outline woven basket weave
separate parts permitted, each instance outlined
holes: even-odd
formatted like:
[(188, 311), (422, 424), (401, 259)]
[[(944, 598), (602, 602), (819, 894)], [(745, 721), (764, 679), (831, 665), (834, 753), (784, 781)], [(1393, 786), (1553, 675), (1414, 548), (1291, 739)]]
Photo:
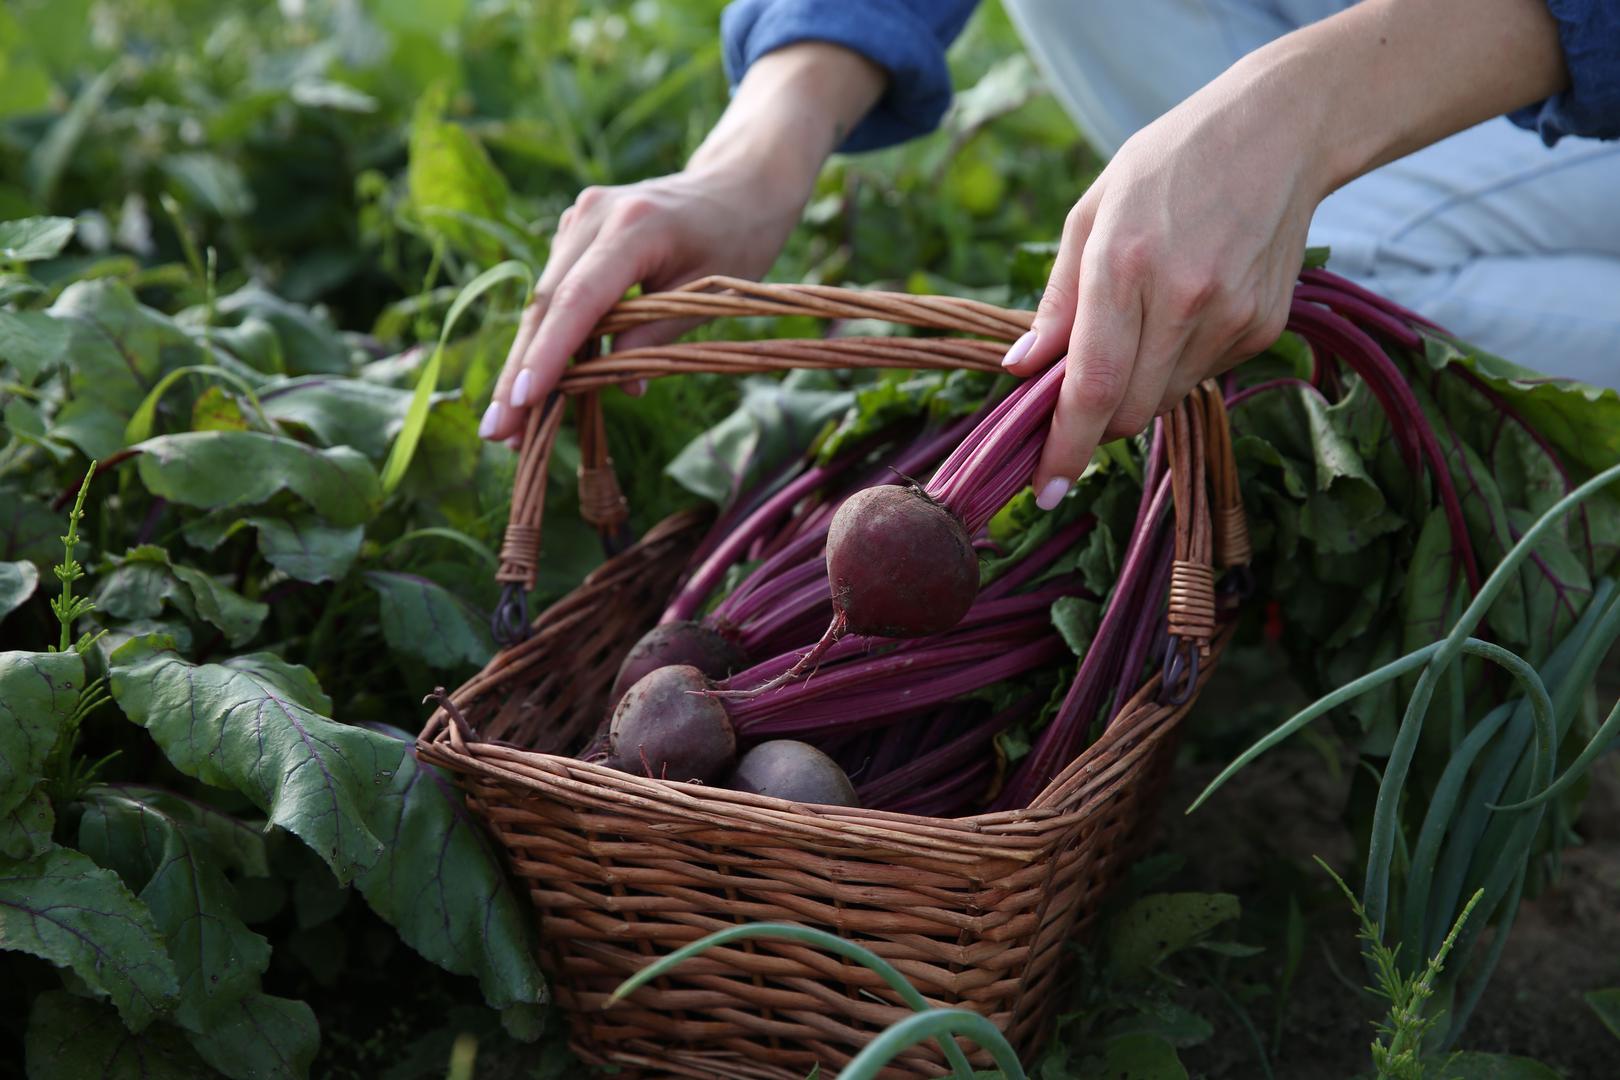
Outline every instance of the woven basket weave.
[[(828, 1076), (907, 1009), (866, 969), (791, 943), (752, 941), (710, 951), (607, 1010), (608, 993), (647, 962), (716, 929), (773, 919), (819, 927), (860, 942), (892, 962), (932, 1003), (976, 1009), (999, 1025), (1025, 1057), (1038, 1049), (1059, 998), (1066, 942), (1087, 925), (1142, 838), (1173, 756), (1177, 724), (1214, 667), (1225, 640), (1213, 590), (1213, 568), (1247, 562), (1247, 545), (1221, 396), (1203, 387), (1164, 421), (1176, 518), (1170, 625), (1184, 660), (1167, 666), (1184, 683), (1174, 694), (1149, 680), (1110, 725), (1027, 809), (950, 819), (818, 806), (630, 775), (568, 757), (599, 723), (618, 664), (631, 644), (656, 621), (706, 523), (694, 512), (668, 519), (600, 567), (580, 587), (529, 624), (520, 601), (536, 570), (544, 479), (564, 400), (573, 399), (580, 432), (582, 514), (621, 548), (626, 510), (607, 457), (598, 390), (638, 378), (694, 371), (744, 373), (802, 367), (996, 368), (1006, 343), (1028, 328), (1032, 316), (973, 301), (715, 279), (621, 303), (598, 328), (605, 335), (662, 317), (807, 314), (834, 319), (879, 318), (962, 336), (691, 343), (590, 357), (570, 369), (549, 404), (530, 417), (502, 559), (506, 632), (527, 634), (452, 695), (454, 709), (436, 711), (419, 737), (420, 754), (454, 773), (527, 889), (537, 911), (541, 961), (570, 1020), (574, 1050), (589, 1063), (618, 1065), (630, 1075), (799, 1080), (818, 1062)], [(898, 1058), (887, 1076), (917, 1078), (942, 1075), (943, 1058), (931, 1043)], [(988, 1067), (988, 1056), (965, 1046), (976, 1066)]]

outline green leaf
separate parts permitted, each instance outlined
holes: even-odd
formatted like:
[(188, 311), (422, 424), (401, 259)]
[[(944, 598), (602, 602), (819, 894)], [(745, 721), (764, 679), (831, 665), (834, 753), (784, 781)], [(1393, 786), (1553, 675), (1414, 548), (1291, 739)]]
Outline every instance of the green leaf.
[(46, 110), (51, 102), (53, 87), (49, 71), (38, 55), (38, 44), (29, 37), (27, 24), (20, 24), (12, 13), (13, 4), (0, 9), (0, 119)]
[(1053, 603), (1051, 609), (1052, 622), (1076, 656), (1083, 657), (1090, 646), (1101, 618), (1101, 606), (1095, 602), (1078, 597), (1069, 596), (1060, 598)]
[(244, 818), (214, 806), (160, 787), (134, 783), (100, 784), (95, 790), (109, 790), (156, 809), (191, 835), (197, 845), (207, 850), (223, 869), (247, 877), (267, 877), (272, 875), (263, 821), (253, 818)]
[(1562, 1080), (1560, 1072), (1532, 1059), (1510, 1055), (1479, 1052), (1463, 1052), (1448, 1056), (1425, 1059), (1423, 1063), (1426, 1067), (1434, 1069), (1437, 1076), (1443, 1075), (1449, 1080)]
[(1108, 964), (1115, 978), (1123, 982), (1142, 980), (1155, 965), (1168, 956), (1192, 944), (1219, 925), (1238, 917), (1240, 910), (1238, 898), (1230, 894), (1185, 892), (1150, 895), (1135, 901), (1116, 918), (1110, 930), (1108, 945)]
[(85, 682), (84, 661), (75, 653), (12, 652), (0, 652), (0, 815), (12, 812), (30, 795), (57, 740), (72, 718)]
[(315, 583), (342, 579), (360, 553), (365, 526), (339, 527), (327, 525), (311, 514), (299, 514), (284, 518), (265, 516), (238, 517), (227, 509), (187, 523), (183, 530), (186, 541), (206, 550), (213, 550), (242, 528), (257, 529), (258, 550), (272, 566), (296, 579)]
[(312, 1010), (305, 1002), (254, 992), (234, 1002), (206, 1032), (190, 1035), (191, 1044), (204, 1061), (231, 1080), (304, 1080), (319, 1048), (319, 1025)]
[(1214, 1025), (1206, 1018), (1172, 1002), (1156, 1002), (1150, 1005), (1144, 1004), (1141, 1011), (1127, 1016), (1108, 1026), (1107, 1033), (1111, 1039), (1126, 1035), (1147, 1034), (1155, 1036), (1178, 1048), (1198, 1045), (1208, 1040), (1214, 1033)]
[(387, 453), (390, 443), (404, 423), (411, 403), (411, 394), (400, 389), (359, 379), (319, 375), (291, 379), (266, 389), (261, 399), (267, 416), (284, 424), (295, 424), (311, 433), (322, 446), (349, 445), (377, 461)]
[[(155, 424), (156, 410), (166, 392), (184, 376), (204, 376), (226, 382), (252, 401), (256, 410), (260, 409), (254, 388), (240, 376), (225, 368), (213, 365), (186, 365), (167, 372), (147, 393), (135, 410), (125, 428), (124, 441), (128, 444), (138, 443), (150, 437)], [(228, 426), (241, 427), (246, 425), (238, 424)]]
[(375, 470), (362, 454), (345, 446), (321, 450), (289, 439), (251, 431), (212, 431), (159, 436), (138, 445), (142, 453), (137, 462), (142, 480), (150, 492), (176, 503), (207, 509), (260, 505), (283, 490), (293, 493), (334, 526), (362, 525), (379, 511), (383, 495)]
[(207, 843), (207, 833), (195, 830), (156, 803), (143, 800), (140, 792), (99, 785), (87, 792), (78, 835), (78, 847), (103, 867), (116, 871), (148, 907), (168, 946), (179, 981), (178, 1023), (194, 1031), (207, 1030), (226, 1007), (258, 989), (259, 977), (269, 965), (270, 944), (245, 926), (237, 913), (233, 890), (222, 871), (218, 853)]
[(835, 376), (825, 372), (798, 370), (779, 380), (757, 377), (742, 380), (742, 400), (735, 411), (681, 450), (665, 467), (665, 473), (688, 490), (721, 506), (803, 452), (827, 423), (845, 412), (854, 400), (854, 393), (840, 386)]
[(1104, 1064), (1100, 1073), (1092, 1074), (1098, 1080), (1187, 1080), (1188, 1074), (1173, 1045), (1158, 1036), (1147, 1033), (1126, 1034), (1108, 1041), (1104, 1049)]
[(38, 569), (30, 560), (10, 562), (0, 562), (0, 621), (19, 608), (34, 594), (38, 584)]
[(489, 634), (487, 618), (436, 582), (417, 575), (391, 571), (367, 571), (364, 575), (366, 582), (379, 596), (381, 625), (389, 648), (434, 667), (447, 668), (464, 664), (483, 665), (494, 652), (494, 644)]
[(166, 155), (161, 162), (162, 169), (188, 201), (210, 213), (226, 219), (239, 218), (251, 212), (254, 206), (252, 193), (239, 166), (215, 154), (203, 152)]
[(44, 137), (34, 144), (23, 169), (35, 201), (42, 205), (51, 204), (60, 177), (87, 129), (121, 76), (124, 65), (115, 62), (82, 89), (62, 117), (54, 122)]
[(526, 296), (533, 278), (527, 267), (513, 260), (495, 265), (482, 273), (460, 291), (448, 312), (432, 355), (418, 377), (402, 427), (390, 450), (382, 474), (384, 493), (393, 493), (405, 476), (425, 427), (446, 344), (455, 325), (473, 301), (500, 283), (515, 280), (523, 281)]
[(929, 419), (940, 421), (967, 415), (983, 404), (995, 380), (974, 372), (920, 372), (903, 370), (872, 372), (870, 383), (858, 387), (854, 394), (854, 402), (837, 425), (818, 446), (818, 460), (826, 462), (870, 437), (886, 431), (907, 420)]
[(1612, 1035), (1620, 1040), (1620, 987), (1589, 991), (1583, 995), (1585, 1000)]
[(24, 382), (31, 384), (43, 372), (54, 367), (66, 353), (71, 336), (69, 325), (45, 312), (16, 312), (0, 310), (0, 359), (12, 365)]
[(61, 217), (33, 217), (0, 222), (0, 260), (28, 262), (55, 258), (73, 237), (75, 226), (73, 219)]
[(488, 1004), (497, 1009), (546, 1000), (544, 981), (536, 965), (527, 904), (518, 898), (479, 824), (469, 816), (462, 797), (444, 773), (417, 760), (410, 735), (398, 729), (372, 724), (371, 729), (398, 741), (405, 751), (401, 765), (372, 808), (369, 821), (385, 846), (381, 859), (356, 879), (356, 884), (374, 910), (398, 929), (406, 942), (429, 960), (454, 973), (477, 976)]
[(1456, 340), (1431, 333), (1425, 337), (1425, 361), (1434, 370), (1456, 363), (1474, 372), (1503, 397), (1542, 437), (1555, 446), (1568, 462), (1596, 471), (1620, 459), (1620, 392), (1567, 380), (1554, 380)]
[(324, 860), (342, 883), (377, 862), (383, 848), (363, 816), (379, 785), (386, 783), (400, 767), (401, 747), (380, 736), (329, 720), (322, 712), (331, 708), (309, 671), (262, 652), (215, 664), (193, 665), (168, 650), (161, 638), (132, 640), (114, 653), (109, 671), (112, 694), (128, 717), (147, 728), (175, 767), (201, 781), (241, 792), (266, 814), (270, 822), (296, 834)]
[(468, 0), (372, 0), (368, 7), (380, 25), (395, 31), (416, 31), (437, 35), (452, 31), (458, 25), (466, 11)]
[(62, 556), (62, 517), (36, 497), (0, 486), (0, 559), (25, 559), (37, 565), (50, 565)]
[(473, 218), (498, 223), (504, 220), (511, 197), (505, 180), (482, 146), (467, 130), (442, 118), (448, 91), (442, 83), (423, 95), (415, 110), (410, 128), (407, 184), (411, 205), (430, 233), (442, 238), (477, 261), (487, 262), (499, 257), (499, 246), (478, 230), (470, 227), (462, 218)]
[[(26, 952), (70, 970), (92, 990), (111, 999), (126, 1026), (137, 1032), (173, 1006), (179, 988), (175, 970), (151, 913), (112, 872), (96, 866), (86, 855), (62, 847), (31, 858), (0, 863), (0, 949)], [(102, 1075), (87, 1071), (79, 1076)]]
[(26, 860), (41, 854), (51, 848), (55, 819), (54, 810), (42, 783), (33, 789), (18, 806), (0, 817), (0, 859)]
[(116, 1015), (107, 1006), (60, 991), (48, 991), (35, 998), (29, 1017), (26, 1039), (26, 1055), (29, 1080), (210, 1080), (215, 1075), (191, 1048), (178, 1030), (166, 1025), (157, 1025), (137, 1035), (123, 1029)]
[(73, 443), (92, 458), (104, 458), (124, 447), (124, 430), (153, 386), (168, 372), (177, 368), (206, 364), (209, 355), (172, 319), (140, 303), (126, 284), (109, 278), (76, 282), (65, 288), (48, 313), (68, 326), (71, 335), (65, 355), (71, 399), (56, 413), (52, 434)]
[(351, 349), (328, 321), (306, 307), (291, 303), (254, 282), (216, 301), (216, 314), (227, 321), (236, 319), (239, 329), (246, 331), (261, 321), (272, 327), (280, 342), (278, 355), (284, 359), (289, 372), (296, 375), (313, 373), (350, 374), (356, 367)]
[(112, 569), (99, 575), (94, 595), (99, 612), (121, 619), (151, 619), (161, 616), (165, 607), (171, 607), (188, 619), (200, 619), (218, 628), (235, 648), (254, 638), (269, 611), (267, 604), (249, 600), (196, 568), (172, 562), (166, 550), (151, 544), (132, 549), (112, 563)]

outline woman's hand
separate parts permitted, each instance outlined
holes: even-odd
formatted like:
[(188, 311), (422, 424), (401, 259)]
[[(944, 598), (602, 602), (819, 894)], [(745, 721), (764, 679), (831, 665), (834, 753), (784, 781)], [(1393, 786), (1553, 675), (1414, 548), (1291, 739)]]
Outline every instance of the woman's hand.
[(1101, 442), (1137, 433), (1183, 398), (1197, 383), (1268, 347), (1283, 331), (1312, 213), (1324, 197), (1362, 172), (1475, 123), (1555, 92), (1567, 83), (1556, 31), (1545, 5), (1535, 0), (1369, 0), (1257, 50), (1128, 141), (1067, 216), (1055, 265), (1030, 333), (1012, 347), (1003, 363), (1017, 375), (1032, 376), (1066, 353), (1067, 371), (1046, 448), (1033, 479), (1039, 506), (1055, 507)]
[[(549, 256), (480, 426), (481, 437), (501, 441), (522, 432), (527, 410), (543, 402), (593, 327), (633, 284), (655, 292), (712, 274), (759, 277), (770, 267), (799, 217), (826, 157), (877, 101), (886, 83), (883, 71), (858, 54), (835, 45), (805, 41), (767, 54), (750, 67), (725, 113), (682, 172), (621, 187), (587, 188), (560, 218)], [(691, 324), (683, 319), (643, 325), (616, 336), (614, 348), (624, 349), (670, 342)]]
[[(528, 407), (541, 404), (593, 327), (632, 285), (641, 284), (646, 291), (664, 290), (713, 273), (757, 278), (769, 268), (798, 219), (803, 199), (783, 198), (768, 185), (737, 168), (693, 169), (627, 186), (585, 189), (560, 218), (550, 255), (521, 322), (479, 433), (486, 439), (505, 439), (521, 432)], [(617, 335), (614, 348), (625, 349), (668, 342), (687, 329), (687, 321), (670, 320), (641, 326)]]

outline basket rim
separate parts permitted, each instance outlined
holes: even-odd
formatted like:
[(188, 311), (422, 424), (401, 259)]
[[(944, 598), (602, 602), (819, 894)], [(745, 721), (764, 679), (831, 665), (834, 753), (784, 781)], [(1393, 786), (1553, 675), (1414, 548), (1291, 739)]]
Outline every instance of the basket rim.
[[(1197, 699), (1197, 692), (1180, 706), (1166, 707), (1156, 701), (1162, 677), (1157, 673), (1140, 687), (1113, 723), (1054, 778), (1047, 790), (1073, 789), (1062, 805), (1035, 806), (952, 818), (923, 816), (900, 811), (807, 804), (701, 784), (645, 777), (560, 754), (537, 751), (460, 732), (454, 724), (445, 724), (416, 741), (417, 750), (425, 759), (467, 779), (543, 794), (584, 808), (620, 812), (637, 808), (672, 831), (681, 824), (768, 835), (784, 846), (827, 845), (933, 856), (952, 862), (979, 862), (992, 844), (997, 855), (1022, 861), (1039, 859), (1054, 839), (1086, 823), (1119, 785), (1130, 782), (1133, 764), (1172, 734)], [(1212, 661), (1201, 668), (1198, 691), (1211, 679), (1234, 628), (1227, 626), (1213, 643)], [(1106, 768), (1097, 768), (1097, 758), (1108, 756)]]

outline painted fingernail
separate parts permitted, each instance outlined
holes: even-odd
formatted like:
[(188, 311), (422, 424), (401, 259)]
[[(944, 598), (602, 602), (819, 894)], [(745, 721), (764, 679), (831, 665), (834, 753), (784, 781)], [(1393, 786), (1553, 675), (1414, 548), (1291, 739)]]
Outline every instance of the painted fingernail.
[(1009, 349), (1001, 363), (1005, 367), (1012, 367), (1026, 357), (1034, 345), (1037, 336), (1036, 331), (1032, 329), (1021, 336)]
[(1071, 482), (1065, 478), (1060, 477), (1049, 480), (1036, 497), (1037, 506), (1044, 511), (1049, 511), (1055, 508), (1066, 494), (1071, 486)]
[(491, 402), (481, 420), (479, 427), (479, 438), (489, 439), (501, 423), (503, 408), (499, 402)]
[(530, 395), (533, 381), (531, 372), (525, 368), (518, 375), (513, 385), (510, 399), (513, 407), (523, 407), (530, 404), (529, 394)]

